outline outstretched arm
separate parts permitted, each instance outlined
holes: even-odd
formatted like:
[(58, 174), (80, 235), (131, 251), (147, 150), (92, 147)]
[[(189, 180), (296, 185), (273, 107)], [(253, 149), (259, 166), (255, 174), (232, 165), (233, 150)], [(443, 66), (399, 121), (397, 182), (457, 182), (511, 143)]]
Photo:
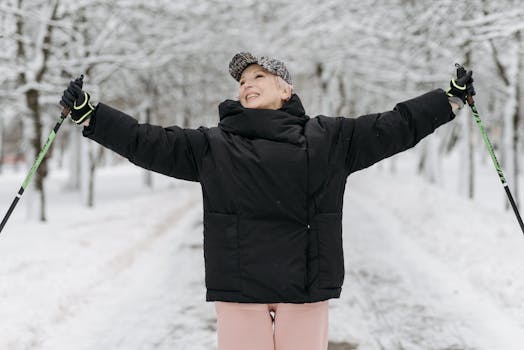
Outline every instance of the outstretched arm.
[(451, 105), (446, 94), (443, 90), (438, 89), (412, 99), (397, 104), (393, 110), (381, 113), (367, 115), (354, 119), (345, 118), (343, 122), (344, 134), (348, 143), (347, 147), (346, 168), (348, 174), (367, 167), (383, 159), (415, 146), (421, 139), (430, 134), (438, 127), (454, 118)]
[(379, 161), (416, 145), (421, 139), (430, 134), (441, 125), (453, 119), (457, 111), (464, 106), (467, 96), (475, 94), (473, 84), (472, 71), (467, 71), (461, 66), (457, 64), (457, 78), (450, 81), (450, 86), (446, 92), (440, 89), (435, 90), (410, 100), (397, 104), (393, 110), (384, 113), (368, 115), (355, 119), (344, 119), (343, 124), (343, 129), (348, 149), (346, 161), (346, 171), (350, 173), (367, 167)]
[(191, 181), (199, 181), (200, 161), (207, 145), (207, 140), (203, 132), (206, 128), (194, 129), (187, 129), (176, 126), (164, 127), (147, 124), (139, 124), (137, 120), (126, 114), (102, 103), (99, 103), (88, 127), (84, 128), (83, 135), (116, 152), (138, 166), (173, 177)]
[(78, 81), (72, 81), (63, 96), (61, 104), (72, 107), (71, 118), (75, 123), (84, 125), (84, 135), (121, 155), (133, 163), (144, 168), (170, 176), (191, 181), (199, 181), (200, 160), (207, 146), (207, 139), (204, 133), (206, 128), (192, 129), (186, 129), (175, 126), (165, 128), (148, 124), (139, 124), (137, 120), (126, 114), (102, 103), (97, 104), (96, 108), (92, 106), (89, 100), (90, 96), (82, 90), (82, 84)]

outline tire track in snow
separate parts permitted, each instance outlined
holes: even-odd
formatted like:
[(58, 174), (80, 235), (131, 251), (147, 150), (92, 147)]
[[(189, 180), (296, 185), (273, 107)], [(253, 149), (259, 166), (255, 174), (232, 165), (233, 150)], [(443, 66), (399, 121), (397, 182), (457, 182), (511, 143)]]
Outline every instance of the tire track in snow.
[(197, 196), (191, 196), (181, 207), (177, 207), (166, 216), (164, 220), (154, 226), (149, 234), (121, 252), (104, 266), (102, 270), (111, 272), (106, 276), (110, 279), (111, 275), (116, 275), (128, 268), (134, 263), (138, 255), (145, 254), (159, 238), (166, 234), (170, 229), (174, 229), (181, 218), (196, 206), (201, 204), (201, 198)]
[[(132, 292), (116, 301), (101, 326), (91, 332), (97, 339), (84, 349), (151, 349), (159, 350), (184, 349), (207, 350), (213, 348), (215, 338), (213, 305), (205, 302), (205, 297), (202, 242), (202, 210), (198, 204), (185, 213), (182, 219), (177, 222), (176, 227), (171, 227), (168, 234), (162, 236), (150, 251), (131, 268), (125, 271), (117, 277), (117, 281), (125, 281), (125, 288)], [(112, 328), (113, 319), (119, 321), (118, 327)], [(142, 280), (137, 281), (137, 276), (142, 276)]]
[[(70, 337), (68, 329), (79, 333), (86, 325), (74, 326), (70, 324), (84, 323), (89, 324), (92, 311), (89, 309), (96, 309), (108, 300), (101, 300), (107, 292), (109, 298), (114, 298), (113, 292), (123, 288), (122, 286), (114, 287), (114, 283), (133, 283), (128, 280), (135, 278), (142, 278), (145, 274), (134, 270), (140, 270), (143, 263), (147, 261), (170, 232), (176, 231), (179, 224), (184, 221), (186, 215), (201, 205), (201, 194), (193, 188), (186, 188), (180, 187), (178, 194), (178, 203), (164, 215), (162, 220), (153, 226), (137, 239), (126, 245), (122, 245), (122, 249), (118, 250), (112, 256), (101, 261), (96, 269), (98, 273), (94, 279), (88, 279), (88, 283), (72, 290), (68, 290), (57, 306), (56, 313), (52, 318), (53, 322), (54, 334), (62, 334), (65, 338)], [(41, 344), (37, 346), (31, 346), (30, 349), (50, 349), (55, 347), (48, 344), (61, 344), (61, 340), (56, 337), (44, 337), (41, 330), (36, 339), (27, 342)], [(90, 347), (86, 344), (84, 349), (94, 349), (98, 347)], [(55, 332), (59, 327), (63, 332)], [(76, 348), (81, 349), (80, 345), (75, 344)], [(65, 348), (60, 345), (56, 348)], [(136, 292), (132, 289), (131, 293)]]

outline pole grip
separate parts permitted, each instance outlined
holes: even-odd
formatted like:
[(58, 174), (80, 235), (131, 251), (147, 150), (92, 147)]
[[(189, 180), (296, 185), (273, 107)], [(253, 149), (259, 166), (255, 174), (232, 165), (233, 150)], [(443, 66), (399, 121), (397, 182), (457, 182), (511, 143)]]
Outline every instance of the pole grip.
[(63, 119), (67, 117), (68, 116), (70, 112), (70, 108), (68, 107), (64, 107), (61, 113), (61, 115)]

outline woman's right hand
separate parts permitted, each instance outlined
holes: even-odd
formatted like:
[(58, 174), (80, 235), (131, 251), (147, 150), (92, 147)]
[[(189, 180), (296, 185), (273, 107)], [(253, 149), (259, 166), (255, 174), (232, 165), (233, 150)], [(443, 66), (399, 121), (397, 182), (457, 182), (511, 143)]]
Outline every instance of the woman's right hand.
[(94, 109), (90, 101), (90, 94), (82, 90), (83, 82), (83, 76), (72, 81), (70, 82), (66, 90), (64, 90), (60, 103), (61, 105), (70, 109), (70, 114), (71, 120), (77, 124), (81, 124), (85, 122), (85, 125), (88, 125), (89, 118), (92, 116)]

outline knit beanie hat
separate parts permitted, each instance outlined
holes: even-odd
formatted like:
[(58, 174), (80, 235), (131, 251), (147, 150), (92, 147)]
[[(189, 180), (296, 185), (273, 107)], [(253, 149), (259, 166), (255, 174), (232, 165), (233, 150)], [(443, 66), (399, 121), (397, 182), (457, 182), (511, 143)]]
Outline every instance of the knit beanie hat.
[(292, 85), (292, 82), (290, 74), (285, 65), (282, 61), (272, 58), (264, 56), (257, 57), (248, 52), (240, 52), (235, 55), (231, 60), (229, 64), (229, 71), (232, 77), (237, 81), (239, 81), (242, 73), (249, 65), (254, 64), (258, 64), (266, 70), (280, 77), (289, 84)]

